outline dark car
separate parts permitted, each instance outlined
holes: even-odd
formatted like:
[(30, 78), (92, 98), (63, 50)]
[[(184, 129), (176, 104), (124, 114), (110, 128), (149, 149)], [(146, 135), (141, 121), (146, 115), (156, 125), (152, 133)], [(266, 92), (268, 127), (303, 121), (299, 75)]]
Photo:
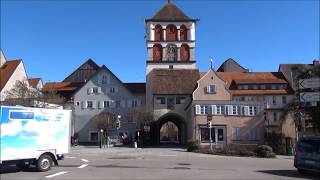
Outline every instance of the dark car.
[(305, 173), (308, 171), (315, 171), (320, 172), (320, 136), (315, 136), (311, 137), (304, 137), (302, 138), (298, 141), (295, 156), (294, 162), (294, 166), (298, 169), (299, 173)]

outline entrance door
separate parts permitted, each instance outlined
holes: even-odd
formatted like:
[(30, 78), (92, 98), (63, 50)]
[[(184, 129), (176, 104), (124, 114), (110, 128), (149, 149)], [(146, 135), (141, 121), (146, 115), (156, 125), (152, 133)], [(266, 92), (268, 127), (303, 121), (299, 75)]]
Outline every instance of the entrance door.
[(215, 141), (218, 145), (219, 144), (225, 145), (226, 143), (226, 130), (225, 126), (214, 126), (215, 132)]

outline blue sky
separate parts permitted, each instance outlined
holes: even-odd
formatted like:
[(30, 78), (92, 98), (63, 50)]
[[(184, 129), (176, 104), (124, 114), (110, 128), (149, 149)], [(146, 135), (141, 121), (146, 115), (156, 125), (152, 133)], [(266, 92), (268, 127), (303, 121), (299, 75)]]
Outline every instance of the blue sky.
[[(1, 48), (4, 52), (7, 59), (22, 58), (29, 77), (42, 77), (44, 81), (61, 81), (87, 59), (91, 58), (99, 65), (105, 64), (109, 68), (124, 82), (138, 82), (145, 81), (145, 71), (147, 54), (146, 49), (144, 19), (150, 17), (165, 4), (165, 0), (157, 1), (108, 1), (99, 0), (93, 1), (85, 0), (77, 1), (73, 0), (65, 1), (17, 1), (1, 0)], [(260, 1), (234, 1), (197, 0), (183, 1), (172, 1), (189, 16), (200, 19), (197, 25), (196, 36), (196, 53), (197, 67), (204, 72), (209, 68), (209, 57), (212, 56), (214, 60), (214, 67), (218, 68), (224, 60), (231, 58), (235, 59), (242, 65), (252, 71), (277, 71), (279, 63), (311, 63), (313, 59), (319, 59), (319, 0), (304, 0), (276, 1), (272, 0)]]

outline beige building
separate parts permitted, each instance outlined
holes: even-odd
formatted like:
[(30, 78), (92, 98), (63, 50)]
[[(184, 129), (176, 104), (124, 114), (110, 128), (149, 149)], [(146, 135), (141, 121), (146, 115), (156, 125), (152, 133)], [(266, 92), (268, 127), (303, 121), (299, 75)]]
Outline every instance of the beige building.
[(212, 139), (215, 144), (224, 145), (232, 143), (259, 144), (263, 143), (264, 131), (263, 106), (262, 102), (254, 101), (248, 102), (234, 101), (232, 92), (228, 88), (228, 82), (223, 79), (217, 72), (211, 69), (198, 80), (196, 88), (192, 95), (193, 102), (186, 108), (190, 125), (188, 130), (189, 138), (199, 139), (202, 144), (209, 144), (210, 132), (207, 124), (208, 120), (211, 120), (213, 126), (211, 130), (211, 135)]

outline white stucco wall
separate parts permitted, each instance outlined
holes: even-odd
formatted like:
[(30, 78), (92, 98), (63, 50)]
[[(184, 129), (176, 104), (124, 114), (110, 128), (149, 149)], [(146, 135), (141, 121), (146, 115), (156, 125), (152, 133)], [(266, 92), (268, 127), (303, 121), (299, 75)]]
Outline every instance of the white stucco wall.
[(17, 81), (21, 81), (25, 80), (28, 85), (27, 76), (22, 60), (16, 69), (7, 82), (3, 89), (1, 90), (0, 95), (0, 100), (2, 101), (6, 98), (4, 92), (8, 91), (13, 88), (13, 87), (16, 82)]

